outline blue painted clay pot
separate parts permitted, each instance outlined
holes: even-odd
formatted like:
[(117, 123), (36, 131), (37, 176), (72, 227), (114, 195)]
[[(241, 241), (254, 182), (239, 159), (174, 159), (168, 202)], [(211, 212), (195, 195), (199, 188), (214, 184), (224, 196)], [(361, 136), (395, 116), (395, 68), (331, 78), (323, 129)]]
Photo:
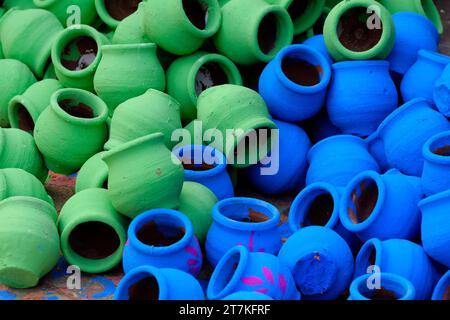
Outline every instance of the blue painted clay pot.
[(439, 281), (435, 288), (432, 296), (432, 300), (450, 300), (450, 269)]
[(303, 44), (309, 46), (322, 54), (326, 59), (329, 63), (330, 65), (334, 63), (334, 61), (329, 54), (325, 44), (324, 38), (323, 34), (319, 34), (311, 37), (307, 39), (303, 42)]
[(294, 277), (297, 286), (304, 300), (330, 300), (335, 299), (343, 293), (348, 287), (352, 278), (354, 262), (352, 253), (344, 239), (340, 237), (337, 233), (329, 228), (318, 226), (309, 226), (311, 227), (302, 228), (289, 238), (280, 250), (279, 257), (282, 262), (289, 267)]
[(288, 268), (283, 264), (279, 258), (270, 254), (257, 252), (253, 253), (243, 246), (236, 246), (229, 250), (220, 261), (214, 271), (208, 284), (207, 295), (209, 299), (214, 300), (221, 299), (234, 293), (242, 291), (247, 291), (265, 294), (275, 300), (300, 300), (300, 295), (296, 288), (294, 279)]
[(448, 65), (446, 66), (440, 77), (435, 84), (433, 92), (433, 96), (434, 102), (438, 110), (448, 118), (450, 115), (450, 66)]
[(114, 296), (114, 300), (204, 300), (204, 293), (198, 281), (191, 275), (176, 269), (161, 268), (161, 269), (149, 266), (143, 266), (134, 269), (124, 276), (116, 290)]
[[(389, 273), (380, 273), (378, 274), (366, 274), (354, 279), (350, 287), (350, 296), (348, 300), (415, 300), (415, 289), (411, 282), (403, 277)], [(372, 283), (372, 277), (377, 277), (378, 275), (380, 288), (371, 287)]]
[(307, 173), (306, 184), (309, 185), (315, 182), (326, 182), (339, 187), (345, 187), (358, 173), (368, 170), (379, 171), (379, 167), (374, 159), (370, 154), (364, 141), (360, 138), (349, 135), (338, 135), (323, 140), (312, 147), (308, 154), (308, 160), (310, 165)]
[(252, 301), (256, 301), (261, 300), (261, 301), (268, 300), (273, 300), (271, 297), (261, 293), (257, 292), (242, 291), (238, 291), (228, 296), (223, 298), (222, 300), (246, 301), (248, 300)]
[(145, 265), (161, 268), (172, 268), (191, 273), (196, 276), (200, 271), (202, 264), (202, 254), (197, 240), (194, 234), (192, 224), (188, 218), (180, 212), (169, 209), (155, 209), (143, 213), (133, 220), (128, 229), (128, 241), (125, 246), (123, 258), (123, 265), (125, 273), (127, 273), (134, 268)]
[(270, 112), (275, 118), (286, 121), (293, 122), (304, 120), (310, 118), (319, 112), (325, 101), (326, 91), (331, 78), (331, 69), (329, 64), (325, 57), (316, 50), (309, 46), (301, 45), (292, 45), (280, 51), (275, 58), (266, 66), (261, 75), (259, 83), (259, 92), (266, 102)]
[(349, 61), (336, 63), (332, 65), (333, 73), (333, 78), (331, 82), (327, 98), (327, 108), (330, 119), (343, 133), (358, 135), (363, 137), (368, 136), (373, 133), (384, 119), (388, 115), (397, 108), (398, 102), (398, 94), (394, 83), (389, 73), (389, 62), (378, 60), (371, 61)]
[(280, 214), (277, 208), (270, 204), (264, 201), (250, 198), (230, 198), (218, 202), (213, 209), (212, 213), (213, 217), (213, 223), (208, 232), (205, 248), (208, 261), (214, 267), (221, 258), (228, 250), (237, 245), (245, 246), (251, 252), (264, 252), (277, 255), (282, 245), (281, 235), (278, 226), (280, 222)]

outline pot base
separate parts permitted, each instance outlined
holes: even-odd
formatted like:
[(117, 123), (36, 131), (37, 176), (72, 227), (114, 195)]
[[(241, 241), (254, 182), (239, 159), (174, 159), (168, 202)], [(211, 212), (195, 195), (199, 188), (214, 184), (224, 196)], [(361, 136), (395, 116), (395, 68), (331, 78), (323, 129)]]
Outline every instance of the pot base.
[(39, 277), (31, 271), (23, 268), (15, 267), (6, 267), (1, 269), (0, 270), (0, 283), (12, 288), (22, 289), (29, 288), (33, 287), (37, 285), (39, 281)]

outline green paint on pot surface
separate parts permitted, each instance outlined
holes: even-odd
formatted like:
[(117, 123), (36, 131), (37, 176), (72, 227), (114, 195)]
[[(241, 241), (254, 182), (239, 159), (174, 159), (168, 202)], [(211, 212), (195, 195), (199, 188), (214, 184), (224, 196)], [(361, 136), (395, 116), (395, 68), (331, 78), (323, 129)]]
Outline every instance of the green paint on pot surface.
[[(49, 11), (53, 13), (64, 26), (68, 25), (71, 21), (76, 13), (80, 15), (76, 18), (79, 18), (76, 23), (81, 24), (89, 24), (93, 23), (97, 15), (95, 7), (95, 0), (78, 0), (74, 2), (73, 0), (33, 0), (34, 5), (38, 8), (44, 9)], [(77, 9), (73, 8), (73, 4), (77, 6)]]
[(152, 42), (145, 33), (143, 24), (144, 14), (144, 9), (142, 3), (140, 3), (136, 12), (135, 12), (124, 19), (119, 23), (114, 33), (112, 40), (112, 44), (127, 44), (148, 43)]
[(95, 0), (95, 4), (97, 12), (101, 20), (106, 24), (113, 29), (115, 29), (121, 21), (135, 12), (138, 8), (139, 3), (143, 0)]
[(107, 189), (108, 179), (108, 167), (102, 159), (103, 156), (106, 152), (103, 151), (94, 155), (86, 161), (80, 169), (77, 175), (76, 181), (76, 185), (75, 189), (77, 193), (84, 190), (92, 188), (102, 188)]

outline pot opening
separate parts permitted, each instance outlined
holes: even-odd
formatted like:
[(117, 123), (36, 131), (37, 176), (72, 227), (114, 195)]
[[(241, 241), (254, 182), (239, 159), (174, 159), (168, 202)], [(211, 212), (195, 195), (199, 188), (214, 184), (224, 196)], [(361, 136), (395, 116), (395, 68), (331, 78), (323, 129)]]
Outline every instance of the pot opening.
[(262, 20), (259, 26), (258, 33), (258, 44), (260, 49), (262, 53), (267, 55), (271, 53), (276, 47), (279, 34), (279, 24), (278, 18), (276, 14), (272, 12), (267, 14)]
[(233, 159), (231, 159), (229, 163), (234, 163), (240, 165), (253, 165), (258, 163), (258, 161), (265, 157), (269, 154), (271, 150), (272, 128), (260, 128), (260, 129), (252, 130), (241, 139), (238, 142), (233, 151)]
[(430, 148), (429, 148), (432, 153), (436, 155), (445, 157), (450, 156), (450, 136), (445, 136), (438, 139), (431, 143)]
[(370, 300), (397, 300), (402, 297), (398, 297), (398, 294), (392, 290), (387, 289), (382, 287), (379, 289), (369, 289), (368, 286), (367, 281), (362, 281), (359, 285), (358, 289), (361, 295)]
[(159, 285), (155, 277), (149, 276), (138, 281), (132, 285), (128, 289), (128, 294), (129, 300), (159, 300)]
[(114, 254), (120, 248), (120, 238), (114, 229), (110, 226), (101, 222), (85, 222), (75, 227), (70, 234), (69, 239), (69, 244), (73, 251), (83, 258), (97, 260), (104, 259)]
[(378, 201), (379, 194), (379, 190), (377, 184), (372, 178), (367, 178), (363, 180), (352, 190), (350, 203), (347, 209), (350, 220), (355, 224), (361, 223), (367, 220), (373, 212), (375, 208)]
[(282, 70), (286, 77), (291, 81), (299, 85), (304, 86), (313, 86), (319, 84), (321, 80), (321, 76), (323, 75), (323, 71), (320, 65), (314, 65), (297, 56), (287, 56), (283, 58), (281, 65)]
[(206, 28), (208, 21), (208, 5), (204, 1), (198, 0), (183, 0), (182, 3), (184, 12), (192, 24), (198, 29), (203, 30)]
[(143, 0), (104, 0), (105, 9), (112, 18), (116, 20), (121, 21), (130, 15), (137, 11), (139, 3)]
[(216, 268), (215, 272), (219, 276), (217, 277), (213, 287), (214, 294), (217, 295), (221, 293), (227, 286), (235, 276), (238, 267), (241, 262), (241, 256), (240, 252), (234, 252), (220, 268)]
[(67, 69), (73, 71), (80, 71), (86, 68), (93, 63), (97, 56), (98, 52), (98, 46), (96, 41), (92, 37), (86, 36), (81, 36), (72, 40), (67, 44), (65, 46), (61, 54), (61, 64)]
[(287, 10), (291, 18), (294, 22), (298, 19), (304, 15), (307, 9), (310, 4), (310, 1), (306, 0), (293, 0), (291, 4), (289, 6)]
[(106, 178), (103, 183), (101, 188), (104, 189), (108, 189), (108, 178)]
[(255, 204), (252, 205), (244, 203), (233, 203), (228, 205), (221, 208), (220, 209), (221, 214), (226, 217), (237, 222), (254, 223), (261, 223), (269, 220), (273, 218), (273, 213), (266, 208), (262, 206)]
[(376, 266), (378, 252), (376, 246), (372, 243), (371, 243), (362, 249), (364, 249), (364, 251), (359, 253), (361, 255), (361, 259), (356, 266), (355, 274), (362, 275), (367, 273), (369, 267)]
[(212, 87), (229, 83), (229, 79), (228, 76), (220, 64), (215, 62), (208, 62), (200, 67), (196, 75), (195, 82), (195, 90), (197, 97), (205, 90)]
[(313, 225), (320, 226), (325, 226), (329, 221), (331, 217), (334, 210), (334, 200), (331, 194), (327, 193), (316, 196), (309, 206), (305, 215), (304, 219), (301, 223), (301, 227), (309, 226)]
[(448, 285), (444, 292), (442, 299), (443, 300), (449, 301), (450, 299), (450, 285)]
[(196, 171), (208, 171), (216, 167), (215, 165), (202, 162), (201, 164), (197, 164), (191, 163), (191, 160), (189, 159), (182, 158), (181, 160), (184, 168), (185, 170)]
[(81, 102), (78, 102), (73, 99), (65, 99), (58, 102), (60, 108), (64, 110), (65, 112), (74, 117), (87, 119), (91, 119), (95, 117), (95, 115), (93, 109), (89, 106)]
[[(338, 24), (337, 33), (339, 40), (343, 46), (349, 50), (356, 52), (362, 52), (367, 51), (375, 47), (379, 42), (383, 33), (383, 27), (381, 19), (376, 13), (367, 13), (368, 9), (364, 7), (357, 7), (349, 10), (342, 15)], [(373, 20), (375, 14), (375, 21)]]
[(21, 104), (17, 104), (19, 105), (16, 105), (17, 118), (18, 122), (18, 128), (27, 132), (33, 133), (35, 124), (30, 114), (26, 108)]
[(165, 247), (170, 246), (178, 242), (185, 236), (185, 232), (184, 228), (165, 222), (159, 221), (161, 222), (150, 221), (142, 226), (137, 232), (137, 239), (144, 244), (149, 246), (160, 247)]

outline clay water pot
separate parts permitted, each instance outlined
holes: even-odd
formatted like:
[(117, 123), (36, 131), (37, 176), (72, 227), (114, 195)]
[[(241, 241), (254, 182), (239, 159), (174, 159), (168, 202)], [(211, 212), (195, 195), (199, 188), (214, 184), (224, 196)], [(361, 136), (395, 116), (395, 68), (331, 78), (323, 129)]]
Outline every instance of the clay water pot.
[(95, 7), (98, 15), (103, 22), (109, 27), (114, 30), (122, 20), (135, 12), (138, 8), (139, 4), (142, 0), (95, 0)]
[[(415, 300), (415, 289), (411, 282), (403, 277), (394, 274), (381, 272), (381, 273), (376, 275), (370, 274), (363, 275), (353, 280), (350, 287), (350, 296), (347, 300), (373, 300), (371, 301), (380, 300)], [(371, 279), (376, 277), (379, 276), (381, 288), (369, 288), (367, 284), (371, 283)]]
[(450, 298), (450, 271), (448, 271), (439, 281), (435, 288), (432, 296), (432, 300), (449, 300)]
[(144, 43), (148, 43), (152, 42), (145, 33), (143, 21), (144, 17), (144, 7), (145, 3), (141, 2), (138, 6), (137, 10), (133, 13), (127, 17), (121, 20), (114, 32), (112, 39), (112, 44), (129, 44)]
[(78, 7), (76, 11), (79, 15), (79, 23), (88, 25), (94, 22), (97, 16), (97, 13), (95, 7), (95, 0), (77, 0), (75, 4), (72, 0), (32, 0), (33, 4), (38, 8), (47, 10), (53, 13), (59, 20), (63, 26), (67, 25), (71, 14), (73, 14), (69, 8), (74, 4)]
[(76, 180), (75, 191), (78, 192), (82, 191), (86, 189), (95, 188), (102, 188), (107, 189), (108, 181), (108, 174), (109, 170), (107, 165), (102, 159), (106, 152), (107, 151), (103, 151), (96, 154), (87, 160), (80, 169), (77, 174)]
[(303, 44), (309, 46), (317, 51), (323, 55), (326, 59), (330, 65), (334, 63), (334, 61), (329, 54), (325, 42), (323, 34), (319, 34), (310, 37), (303, 42)]

